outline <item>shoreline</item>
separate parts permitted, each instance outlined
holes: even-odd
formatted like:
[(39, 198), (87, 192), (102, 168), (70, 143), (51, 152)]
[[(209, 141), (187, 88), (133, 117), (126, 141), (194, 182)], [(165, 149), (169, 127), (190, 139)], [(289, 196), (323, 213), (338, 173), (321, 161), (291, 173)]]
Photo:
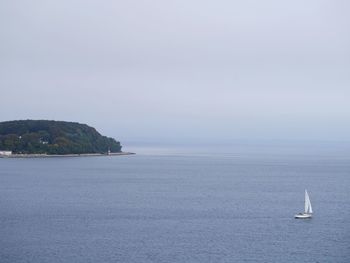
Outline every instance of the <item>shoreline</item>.
[(127, 152), (118, 152), (114, 153), (108, 153), (110, 154), (104, 153), (94, 153), (74, 154), (55, 155), (51, 154), (20, 154), (4, 155), (0, 155), (0, 158), (44, 158), (63, 157), (93, 157), (112, 156), (132, 155), (136, 154), (137, 153)]

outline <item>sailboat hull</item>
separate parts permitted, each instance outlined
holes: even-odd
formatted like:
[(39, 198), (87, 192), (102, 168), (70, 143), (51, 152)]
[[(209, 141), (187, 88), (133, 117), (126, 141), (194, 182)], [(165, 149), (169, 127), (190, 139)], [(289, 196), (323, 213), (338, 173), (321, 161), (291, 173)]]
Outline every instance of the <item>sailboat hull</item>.
[(311, 219), (312, 217), (312, 215), (310, 214), (304, 213), (300, 213), (302, 214), (297, 214), (295, 215), (295, 219)]

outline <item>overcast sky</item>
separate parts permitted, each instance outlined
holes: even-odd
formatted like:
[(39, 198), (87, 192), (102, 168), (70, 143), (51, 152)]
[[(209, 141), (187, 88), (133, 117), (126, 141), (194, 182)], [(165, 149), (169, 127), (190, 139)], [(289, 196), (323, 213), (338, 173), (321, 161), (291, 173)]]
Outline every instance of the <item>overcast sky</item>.
[(296, 140), (350, 140), (350, 1), (329, 0), (263, 1), (202, 0), (104, 1), (71, 0), (49, 1), (29, 1), (1, 0), (0, 5), (0, 79), (1, 104), (0, 120), (25, 119), (48, 119), (78, 121), (95, 127), (104, 134), (128, 141), (137, 140), (161, 140), (165, 141), (190, 140), (289, 139)]

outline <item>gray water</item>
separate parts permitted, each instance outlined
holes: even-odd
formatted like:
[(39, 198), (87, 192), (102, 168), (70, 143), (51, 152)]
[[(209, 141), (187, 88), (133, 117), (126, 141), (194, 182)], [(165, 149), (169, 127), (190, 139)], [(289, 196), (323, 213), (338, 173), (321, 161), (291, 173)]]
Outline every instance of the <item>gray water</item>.
[[(133, 156), (74, 158), (22, 159), (0, 159), (0, 262), (209, 262), (350, 262), (350, 155), (335, 149), (325, 150), (321, 154), (299, 153), (293, 150), (281, 153), (275, 149), (268, 151), (243, 151), (228, 149), (218, 152), (202, 149), (194, 151), (143, 151)], [(310, 220), (295, 220), (292, 215), (303, 211), (305, 187), (309, 192), (314, 211), (314, 218)]]

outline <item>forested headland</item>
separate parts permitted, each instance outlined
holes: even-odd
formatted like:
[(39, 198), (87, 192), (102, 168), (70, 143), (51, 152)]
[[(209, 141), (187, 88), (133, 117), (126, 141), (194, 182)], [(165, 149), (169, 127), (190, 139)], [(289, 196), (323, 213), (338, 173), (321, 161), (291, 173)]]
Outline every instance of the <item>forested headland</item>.
[(74, 122), (43, 120), (19, 120), (13, 121), (0, 122), (0, 151), (11, 151), (15, 154), (50, 154), (55, 155), (96, 153), (121, 152), (121, 143), (112, 138), (103, 136), (94, 128), (87, 125)]

